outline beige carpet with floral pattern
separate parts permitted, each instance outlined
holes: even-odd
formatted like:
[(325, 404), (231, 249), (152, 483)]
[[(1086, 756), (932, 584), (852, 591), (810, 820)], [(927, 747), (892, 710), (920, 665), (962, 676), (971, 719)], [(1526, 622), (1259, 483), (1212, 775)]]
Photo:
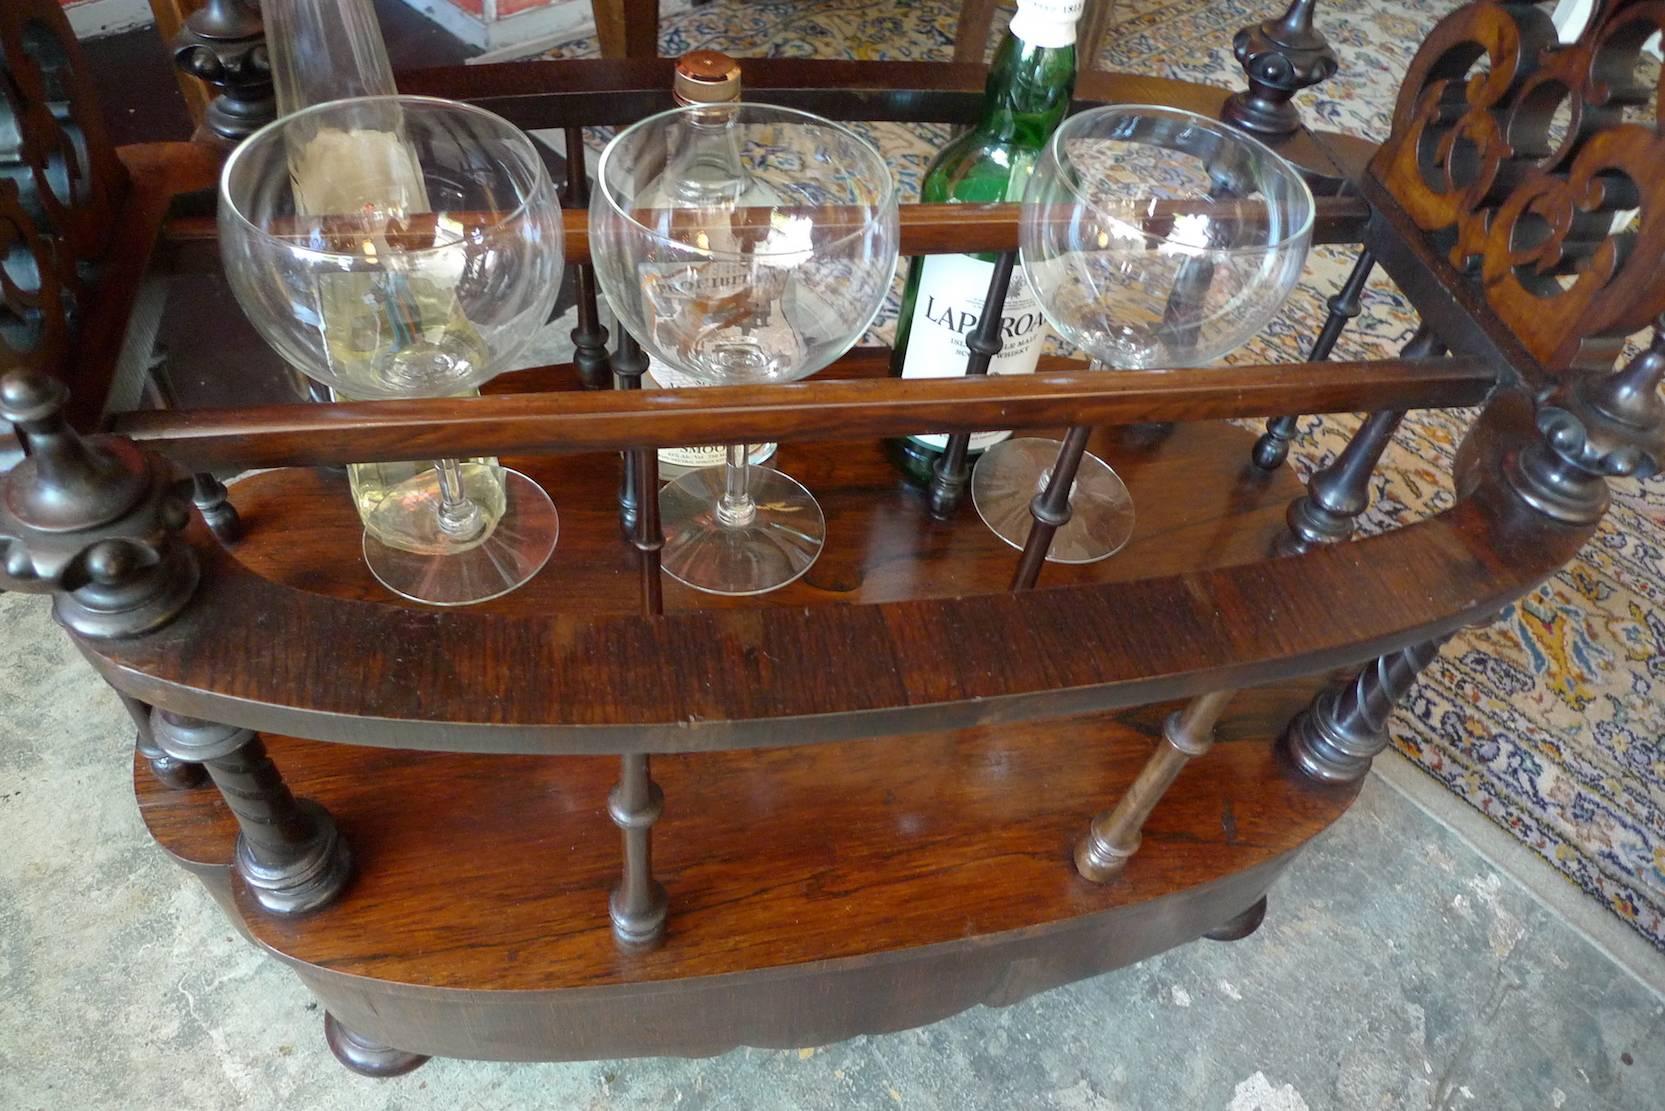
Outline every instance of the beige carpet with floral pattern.
[[(1486, 629), (1462, 634), (1448, 645), (1393, 724), (1394, 744), (1425, 771), (1522, 841), (1659, 947), (1665, 946), (1665, 483), (1617, 483), (1614, 506), (1600, 532), (1573, 564)], [(716, 0), (703, 6), (667, 5), (661, 24), (661, 54), (711, 47), (735, 54), (948, 60), (959, 6), (953, 0)], [(1341, 73), (1300, 99), (1307, 120), (1321, 127), (1383, 138), (1398, 82), (1426, 30), (1456, 5), (1450, 0), (1327, 0), (1319, 6), (1321, 27), (1341, 55)], [(1281, 7), (1281, 0), (1121, 0), (1100, 61), (1102, 67), (1238, 86), (1242, 78), (1229, 48), (1234, 30)], [(1406, 421), (1376, 478), (1367, 531), (1418, 518), (1450, 504), (1449, 466), (1466, 414), (1415, 413)], [(1337, 287), (1351, 260), (1346, 250), (1315, 251), (1303, 287), (1263, 336), (1234, 357), (1243, 360), (1298, 360), (1323, 318), (1322, 300)], [(1380, 276), (1369, 288), (1362, 315), (1342, 338), (1335, 357), (1377, 357), (1395, 350), (1413, 331), (1416, 319), (1405, 298)], [(912, 193), (945, 131), (877, 124), (871, 130)], [(1328, 461), (1357, 427), (1358, 417), (1305, 419), (1291, 459), (1303, 475)], [(593, 55), (594, 39), (576, 37), (549, 50), (551, 58)]]

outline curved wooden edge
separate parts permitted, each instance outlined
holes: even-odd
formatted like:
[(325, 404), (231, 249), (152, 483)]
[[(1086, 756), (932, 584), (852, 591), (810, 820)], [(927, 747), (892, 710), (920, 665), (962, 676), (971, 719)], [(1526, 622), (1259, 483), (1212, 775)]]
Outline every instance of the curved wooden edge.
[(301, 919), (266, 916), (224, 867), (237, 832), (214, 792), (172, 792), (136, 776), (141, 812), (156, 840), (198, 873), (251, 937), (294, 968), (333, 1012), (375, 1040), (407, 1050), (462, 1056), (541, 1058), (715, 1052), (736, 1045), (802, 1045), (920, 1024), (979, 1003), (1001, 1005), (1194, 939), (1251, 906), (1299, 849), (1346, 811), (1359, 785), (1321, 785), (1299, 774), (1269, 740), (1310, 693), (1302, 684), (1245, 692), (1221, 724), (1221, 744), (1187, 768), (1145, 827), (1145, 847), (1116, 882), (1093, 885), (1075, 874), (1069, 850), (1091, 813), (1124, 790), (1146, 760), (1166, 707), (1096, 717), (800, 749), (655, 758), (668, 809), (655, 839), (655, 872), (671, 892), (666, 942), (650, 952), (620, 953), (611, 936), (605, 895), (617, 876), (617, 840), (600, 804), (617, 770), (605, 759), (420, 754), (267, 738), (293, 789), (329, 808), (361, 869), (339, 902)]
[(1453, 509), (1400, 530), (1286, 559), (1116, 584), (877, 605), (703, 611), (655, 618), (429, 612), (314, 595), (257, 578), (198, 530), (195, 537), (204, 566), (199, 596), (181, 617), (154, 634), (123, 641), (77, 640), (84, 654), (119, 691), (181, 713), (261, 730), (327, 740), (456, 751), (557, 752), (689, 751), (805, 743), (1097, 711), (1253, 684), (1356, 663), (1487, 618), (1568, 561), (1594, 528), (1559, 525), (1533, 512), (1509, 492), (1499, 470), (1504, 449), (1531, 436), (1530, 402), (1512, 395), (1489, 407), (1474, 432), (1484, 476)]
[(384, 984), (294, 960), (260, 940), (255, 943), (289, 967), (329, 1012), (381, 1043), (432, 1056), (507, 1061), (571, 1061), (650, 1056), (713, 1057), (741, 1047), (786, 1050), (920, 1027), (979, 1006), (1006, 1007), (1045, 991), (1133, 964), (1200, 937), (1260, 897), (1299, 855), (1293, 852), (1267, 865), (1200, 888), (1054, 925), (976, 939), (975, 945), (947, 943), (880, 959), (849, 958), (757, 974), (736, 974), (681, 983), (538, 992), (474, 992)]

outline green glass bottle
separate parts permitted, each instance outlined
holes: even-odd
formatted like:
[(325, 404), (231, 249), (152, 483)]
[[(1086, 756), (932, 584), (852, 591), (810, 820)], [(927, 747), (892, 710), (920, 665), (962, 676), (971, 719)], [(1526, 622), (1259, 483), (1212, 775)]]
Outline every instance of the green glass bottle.
[[(921, 187), (922, 203), (995, 203), (1020, 201), (1035, 161), (1068, 110), (1076, 77), (1075, 25), (1082, 11), (1082, 0), (1020, 0), (1009, 30), (998, 46), (985, 88), (983, 113), (976, 126), (947, 145), (928, 170)], [(899, 315), (891, 363), (891, 375), (906, 378), (963, 376), (968, 354), (965, 340), (978, 321), (996, 256), (992, 254), (918, 256), (911, 261)], [(1019, 268), (1014, 273), (1002, 315), (1002, 350), (990, 363), (990, 374), (1033, 373), (1050, 329)], [(886, 440), (886, 450), (892, 460), (911, 480), (927, 485), (948, 438), (939, 434)], [(969, 444), (972, 457), (1009, 436), (1009, 431), (973, 433)]]

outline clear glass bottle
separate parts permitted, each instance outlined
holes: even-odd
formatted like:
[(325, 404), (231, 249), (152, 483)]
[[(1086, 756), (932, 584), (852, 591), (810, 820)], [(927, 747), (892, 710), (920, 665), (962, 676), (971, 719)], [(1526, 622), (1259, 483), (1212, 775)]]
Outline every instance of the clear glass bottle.
[[(398, 91), (371, 0), (264, 0), (263, 12), (278, 112), (287, 115), (314, 104), (354, 97), (392, 96)], [(289, 156), (297, 206), (310, 213), (350, 211), (368, 203), (418, 214), (430, 208), (425, 186), (411, 152), (401, 138), (397, 116), (391, 115), (376, 126), (310, 134)], [(372, 513), (392, 489), (433, 467), (432, 460), (349, 464), (347, 468), (353, 500), (361, 519), (378, 540), (391, 547), (418, 550), (415, 539), (389, 533), (386, 516)], [(465, 487), (487, 518), (487, 533), (504, 511), (505, 491), (501, 467), (493, 457), (461, 461)], [(357, 278), (344, 275), (340, 288), (329, 291), (320, 309), (327, 329), (345, 336), (358, 327), (379, 327), (383, 322), (354, 319), (364, 301), (351, 286)], [(354, 400), (347, 394), (335, 390), (337, 399)], [(457, 396), (478, 396), (477, 388)], [(351, 379), (350, 367), (341, 376)], [(351, 350), (351, 344), (333, 350)]]
[[(668, 153), (665, 169), (642, 203), (644, 208), (696, 207), (703, 198), (739, 198), (737, 204), (778, 205), (780, 198), (767, 184), (753, 179), (744, 169), (734, 128), (719, 123), (703, 127), (696, 121), (677, 150)], [(729, 104), (741, 98), (740, 68), (733, 58), (716, 51), (694, 51), (679, 58), (672, 90), (679, 104)], [(724, 464), (726, 447), (720, 444), (665, 447), (657, 452), (662, 477), (675, 479), (689, 471)], [(651, 355), (643, 384), (644, 388), (682, 388), (704, 385)], [(720, 296), (724, 279), (721, 263), (712, 263), (703, 274), (712, 296)], [(748, 456), (752, 464), (762, 464), (776, 452), (776, 443), (749, 445)]]
[[(948, 144), (935, 159), (922, 182), (920, 200), (926, 203), (999, 203), (1021, 201), (1032, 167), (1069, 108), (1076, 76), (1075, 25), (1082, 12), (1083, 0), (1018, 0), (1017, 12), (997, 49), (986, 83), (982, 116), (974, 127)], [(966, 339), (979, 318), (995, 260), (993, 253), (919, 256), (911, 262), (901, 304), (890, 366), (893, 377), (950, 377), (964, 375), (968, 354)], [(1002, 317), (1002, 350), (990, 363), (990, 374), (1033, 373), (1051, 330), (1019, 267), (1014, 270)], [(911, 480), (927, 485), (946, 444), (947, 435), (935, 434), (885, 440), (887, 455)], [(1011, 435), (1008, 430), (972, 434), (969, 458)]]

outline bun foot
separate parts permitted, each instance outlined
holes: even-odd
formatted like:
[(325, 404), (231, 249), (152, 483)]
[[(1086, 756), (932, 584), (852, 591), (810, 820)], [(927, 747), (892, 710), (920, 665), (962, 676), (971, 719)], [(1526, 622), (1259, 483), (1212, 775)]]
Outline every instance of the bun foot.
[(324, 1022), (326, 1043), (337, 1060), (348, 1069), (361, 1075), (377, 1078), (389, 1078), (409, 1073), (429, 1060), (428, 1056), (410, 1053), (378, 1044), (346, 1028), (331, 1014), (326, 1012)]
[(1267, 897), (1263, 896), (1244, 911), (1204, 934), (1207, 939), (1218, 941), (1236, 941), (1247, 937), (1255, 932), (1261, 925), (1266, 914), (1268, 902)]

